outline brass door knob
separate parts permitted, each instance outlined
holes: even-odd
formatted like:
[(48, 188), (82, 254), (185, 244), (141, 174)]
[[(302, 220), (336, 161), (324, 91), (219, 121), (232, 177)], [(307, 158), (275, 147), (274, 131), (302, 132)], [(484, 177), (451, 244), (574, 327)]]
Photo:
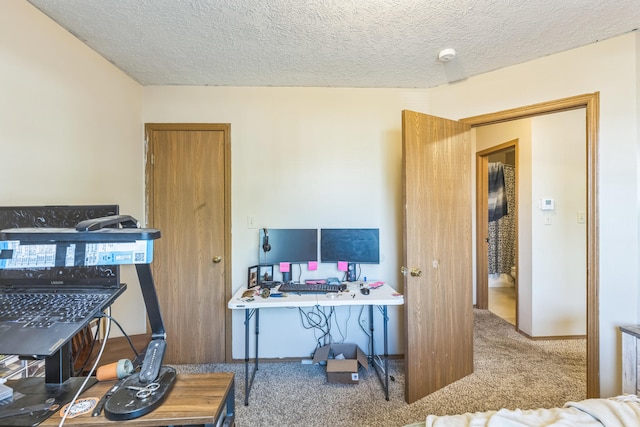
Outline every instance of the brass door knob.
[(223, 257), (218, 256), (214, 256), (213, 259), (213, 263), (217, 263), (216, 264), (221, 262), (222, 258)]
[(405, 277), (406, 276), (408, 272), (412, 277), (419, 277), (423, 274), (422, 273), (421, 269), (415, 267), (410, 270), (406, 267), (402, 266), (401, 269), (401, 275), (402, 273)]

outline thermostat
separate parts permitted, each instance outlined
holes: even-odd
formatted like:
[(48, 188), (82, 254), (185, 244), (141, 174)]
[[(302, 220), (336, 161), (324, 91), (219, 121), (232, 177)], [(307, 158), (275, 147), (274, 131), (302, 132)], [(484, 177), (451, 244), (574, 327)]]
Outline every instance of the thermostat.
[(554, 210), (554, 199), (552, 198), (541, 198), (539, 202), (539, 206), (541, 210)]

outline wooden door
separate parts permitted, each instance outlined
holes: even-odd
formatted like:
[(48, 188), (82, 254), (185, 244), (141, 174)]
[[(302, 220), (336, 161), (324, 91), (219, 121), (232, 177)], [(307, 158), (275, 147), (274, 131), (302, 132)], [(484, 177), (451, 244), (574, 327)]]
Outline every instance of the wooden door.
[(148, 139), (147, 185), (149, 225), (161, 231), (161, 237), (155, 244), (152, 267), (166, 331), (168, 344), (164, 362), (177, 364), (216, 363), (224, 362), (227, 355), (227, 329), (230, 325), (226, 307), (230, 290), (229, 176), (229, 125), (161, 124), (148, 124), (146, 128)]
[(473, 372), (472, 244), (471, 165), (470, 126), (462, 123), (403, 110), (403, 152), (404, 220), (404, 261), (408, 271), (405, 276), (405, 401), (411, 403)]

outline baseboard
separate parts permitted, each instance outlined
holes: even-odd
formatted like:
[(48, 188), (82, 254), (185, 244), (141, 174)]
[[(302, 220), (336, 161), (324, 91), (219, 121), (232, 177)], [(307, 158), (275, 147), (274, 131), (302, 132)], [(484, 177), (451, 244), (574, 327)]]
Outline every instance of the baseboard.
[(585, 335), (578, 335), (556, 336), (538, 336), (534, 337), (529, 335), (521, 330), (517, 330), (517, 332), (529, 339), (532, 340), (562, 340), (581, 339), (585, 339), (588, 337)]

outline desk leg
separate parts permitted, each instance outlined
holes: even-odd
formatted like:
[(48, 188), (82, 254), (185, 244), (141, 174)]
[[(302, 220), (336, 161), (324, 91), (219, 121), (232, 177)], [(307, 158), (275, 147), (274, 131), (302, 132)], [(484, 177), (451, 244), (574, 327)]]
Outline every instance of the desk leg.
[(372, 361), (370, 361), (373, 365), (375, 356), (374, 349), (374, 324), (373, 309), (373, 305), (369, 305), (368, 307), (369, 311), (369, 320), (370, 338), (369, 342), (370, 344), (369, 353), (371, 360)]
[[(250, 392), (258, 366), (258, 347), (259, 325), (259, 309), (246, 309), (245, 312), (245, 400), (244, 404), (248, 407), (248, 401)], [(255, 359), (254, 370), (249, 378), (249, 343), (250, 319), (253, 313), (255, 316)]]
[(383, 366), (384, 374), (384, 379), (380, 374), (379, 368), (375, 361), (373, 325), (373, 306), (369, 306), (370, 326), (371, 335), (370, 356), (371, 365), (373, 366), (385, 393), (385, 399), (389, 402), (389, 383), (388, 360), (388, 325), (387, 306), (385, 305), (380, 307), (383, 317), (383, 339), (384, 351), (383, 358), (384, 368)]
[(389, 388), (388, 355), (388, 324), (387, 307), (385, 304), (382, 309), (383, 317), (383, 322), (384, 328), (383, 326), (384, 333), (383, 331), (384, 349), (384, 359), (385, 381), (384, 389), (385, 391), (385, 399), (389, 402)]

